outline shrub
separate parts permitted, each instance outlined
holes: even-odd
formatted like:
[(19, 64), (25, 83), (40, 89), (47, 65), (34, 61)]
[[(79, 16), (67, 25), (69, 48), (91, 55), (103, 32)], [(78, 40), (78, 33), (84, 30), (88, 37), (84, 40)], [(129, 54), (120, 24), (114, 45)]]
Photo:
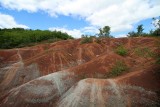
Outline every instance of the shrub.
[(128, 71), (128, 68), (126, 64), (122, 61), (116, 61), (114, 66), (112, 67), (111, 71), (108, 76), (111, 77), (119, 76), (120, 75), (124, 72)]
[(55, 38), (53, 39), (49, 39), (45, 42), (47, 43), (51, 43), (56, 42), (61, 40), (63, 40), (59, 38)]
[(159, 55), (156, 59), (156, 64), (160, 64), (160, 57)]
[(156, 64), (160, 64), (160, 40), (158, 40), (156, 44), (157, 48), (157, 52), (155, 54)]
[(0, 29), (0, 48), (2, 49), (6, 49), (19, 47), (30, 46), (30, 44), (40, 43), (41, 42), (49, 40), (55, 40), (59, 39), (64, 40), (69, 39), (73, 39), (73, 37), (72, 37), (66, 33), (65, 33), (58, 31), (41, 30), (35, 30), (19, 28), (15, 28), (11, 29)]
[(138, 36), (136, 32), (132, 31), (128, 33), (127, 36), (128, 37), (137, 37)]
[(82, 44), (87, 43), (92, 43), (92, 37), (85, 36), (85, 38), (84, 36), (80, 43)]
[(144, 58), (150, 57), (154, 57), (154, 53), (147, 47), (142, 47), (144, 48), (137, 48), (134, 50), (135, 54), (141, 57), (146, 57)]
[(122, 56), (128, 55), (127, 54), (127, 49), (122, 46), (120, 46), (116, 49), (116, 53)]
[(96, 41), (95, 42), (99, 44), (101, 43), (101, 42), (100, 38), (96, 38)]

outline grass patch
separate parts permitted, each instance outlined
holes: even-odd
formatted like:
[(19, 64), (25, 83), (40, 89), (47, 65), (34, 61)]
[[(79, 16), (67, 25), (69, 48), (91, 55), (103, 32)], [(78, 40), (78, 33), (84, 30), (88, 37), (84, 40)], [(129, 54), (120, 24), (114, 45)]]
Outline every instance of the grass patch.
[(122, 56), (126, 56), (128, 54), (127, 50), (128, 51), (124, 46), (120, 46), (116, 48), (118, 49), (115, 50), (116, 53)]
[(92, 37), (85, 36), (84, 38), (83, 36), (83, 38), (80, 43), (80, 44), (91, 43), (92, 43)]
[(160, 64), (160, 57), (159, 55), (156, 59), (156, 64)]
[(101, 39), (100, 38), (96, 38), (95, 42), (99, 44), (101, 43)]
[(157, 48), (158, 51), (155, 53), (156, 64), (160, 64), (160, 39), (159, 39), (156, 44)]
[(48, 42), (52, 41), (52, 40), (63, 39), (61, 40), (73, 39), (73, 37), (72, 37), (66, 33), (64, 33), (60, 31), (56, 31), (42, 30), (35, 30), (19, 28), (14, 28), (10, 29), (0, 29), (0, 48), (3, 49), (10, 49), (20, 47), (25, 47), (29, 45), (34, 45), (34, 44), (36, 45), (37, 43), (41, 43), (41, 42), (49, 40)]
[(41, 43), (53, 43), (59, 41), (63, 40), (62, 39), (56, 38), (54, 39), (50, 39), (43, 42)]
[(126, 64), (122, 61), (116, 61), (114, 65), (111, 70), (111, 72), (107, 75), (110, 77), (115, 77), (121, 75), (123, 73), (128, 71), (128, 68)]
[(154, 57), (155, 55), (148, 47), (145, 47), (141, 48), (137, 48), (134, 50), (135, 54), (141, 57), (147, 58), (150, 57)]

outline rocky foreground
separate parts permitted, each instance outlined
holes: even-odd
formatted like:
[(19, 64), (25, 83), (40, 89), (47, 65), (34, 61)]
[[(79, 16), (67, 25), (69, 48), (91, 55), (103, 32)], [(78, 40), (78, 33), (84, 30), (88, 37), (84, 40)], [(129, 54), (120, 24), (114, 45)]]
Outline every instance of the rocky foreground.
[[(80, 43), (81, 39), (75, 40), (68, 40), (47, 44), (41, 44), (36, 46), (23, 48), (4, 50), (0, 50), (0, 107), (156, 107), (160, 106), (160, 66), (156, 63), (156, 59), (154, 56), (155, 53), (160, 52), (158, 45), (160, 38), (150, 38), (144, 37), (142, 38), (117, 38), (119, 39), (112, 38), (102, 39), (97, 42), (95, 39), (92, 43), (82, 44)], [(126, 71), (119, 74), (114, 74), (110, 75), (117, 61), (123, 62), (127, 67)], [(127, 54), (123, 56), (118, 54), (116, 50), (120, 45), (127, 50)]]

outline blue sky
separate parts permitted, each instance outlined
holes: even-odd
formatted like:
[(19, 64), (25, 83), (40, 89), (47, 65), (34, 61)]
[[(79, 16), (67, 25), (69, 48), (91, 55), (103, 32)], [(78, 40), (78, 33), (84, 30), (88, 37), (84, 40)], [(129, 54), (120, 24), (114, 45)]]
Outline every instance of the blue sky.
[(12, 16), (13, 16), (17, 23), (19, 23), (29, 26), (29, 28), (34, 29), (41, 29), (45, 30), (51, 27), (66, 27), (72, 29), (76, 28), (77, 29), (87, 26), (87, 22), (84, 21), (84, 20), (62, 15), (60, 15), (57, 17), (52, 17), (48, 14), (40, 11), (35, 13), (30, 13), (26, 11), (19, 11), (13, 10), (2, 8), (1, 9), (0, 8), (1, 12), (1, 13), (8, 14)]
[(144, 24), (144, 32), (150, 32), (148, 31), (155, 28), (151, 24), (152, 18), (160, 16), (160, 0), (122, 0), (124, 1), (118, 0), (98, 0), (100, 1), (94, 0), (57, 0), (26, 0), (28, 1), (20, 0), (0, 0), (0, 28), (7, 28), (20, 27), (32, 29), (53, 30), (61, 30), (62, 32), (66, 32), (76, 38), (80, 38), (82, 34), (94, 34), (98, 33), (98, 29), (103, 27), (103, 26), (107, 25), (111, 27), (111, 35), (117, 37), (121, 37), (125, 36), (130, 31), (136, 31), (136, 27), (140, 24)]

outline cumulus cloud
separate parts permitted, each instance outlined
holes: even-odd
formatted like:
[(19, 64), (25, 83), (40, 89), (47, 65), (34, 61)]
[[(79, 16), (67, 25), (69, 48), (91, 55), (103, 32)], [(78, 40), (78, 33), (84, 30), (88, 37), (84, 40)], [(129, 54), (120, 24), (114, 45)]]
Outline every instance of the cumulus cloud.
[(83, 28), (77, 29), (69, 29), (65, 27), (59, 28), (61, 27), (53, 27), (49, 28), (49, 30), (53, 31), (57, 30), (55, 31), (60, 31), (68, 34), (74, 37), (75, 38), (80, 38), (82, 34), (94, 34), (98, 33), (98, 29), (96, 27), (90, 26), (88, 26)]
[(118, 31), (122, 31), (129, 30), (133, 28), (133, 24), (134, 24), (140, 21), (148, 18), (157, 17), (160, 13), (158, 13), (158, 10), (160, 10), (160, 2), (159, 4), (152, 7), (151, 6), (148, 1), (149, 0), (127, 0), (124, 2), (122, 2), (119, 4), (110, 5), (110, 6), (98, 12), (96, 12), (88, 17), (86, 19), (93, 25), (103, 26), (108, 25), (112, 27), (111, 31), (115, 32)]
[(132, 29), (134, 24), (142, 20), (144, 20), (150, 18), (159, 16), (160, 14), (159, 9), (160, 11), (160, 0), (109, 0), (60, 0), (12, 0), (1, 0), (0, 2), (2, 6), (8, 8), (18, 10), (25, 10), (29, 12), (32, 12), (43, 11), (51, 15), (52, 16), (58, 17), (58, 15), (75, 16), (77, 16), (83, 19), (88, 22), (91, 26), (98, 27), (104, 27), (102, 26), (108, 25), (111, 27), (111, 31), (114, 32), (118, 32)]
[[(152, 24), (155, 26), (152, 28), (156, 29), (154, 28), (159, 28), (160, 26), (158, 23), (159, 23), (159, 19), (154, 19), (152, 22)], [(159, 18), (160, 18), (160, 17), (159, 16)]]
[(27, 26), (22, 24), (18, 24), (14, 19), (12, 16), (0, 13), (0, 28), (16, 28), (14, 27), (25, 28), (26, 29), (30, 27)]
[(98, 28), (93, 26), (88, 26), (81, 29), (81, 31), (85, 33), (98, 33)]
[(115, 35), (116, 38), (127, 37), (127, 34), (118, 34), (120, 35)]
[(55, 31), (60, 31), (68, 34), (74, 37), (75, 38), (80, 38), (82, 34), (82, 32), (80, 30), (76, 29), (71, 29), (71, 30), (66, 28), (52, 27), (50, 28), (48, 29), (52, 31), (53, 31), (57, 30)]

